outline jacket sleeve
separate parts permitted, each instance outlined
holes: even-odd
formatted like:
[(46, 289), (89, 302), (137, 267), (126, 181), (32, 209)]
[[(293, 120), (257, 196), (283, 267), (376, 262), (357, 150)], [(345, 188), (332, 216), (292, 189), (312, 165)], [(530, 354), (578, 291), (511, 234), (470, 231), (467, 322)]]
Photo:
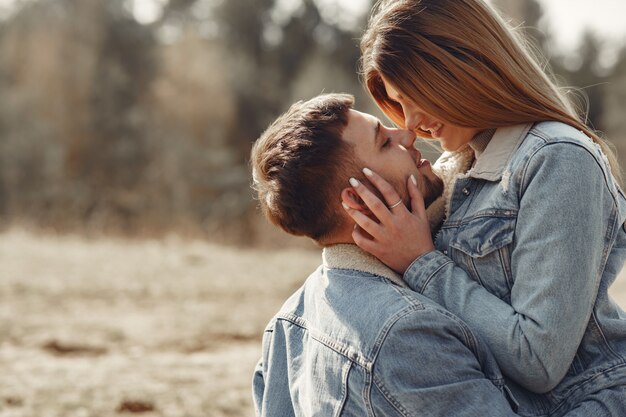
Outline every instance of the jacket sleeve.
[(460, 317), (487, 342), (500, 366), (502, 372), (530, 391), (542, 393), (552, 390), (566, 374), (573, 360), (590, 318), (608, 251), (606, 247), (614, 238), (617, 223), (615, 203), (598, 160), (585, 148), (576, 144), (559, 142), (544, 145), (531, 156), (521, 171), (515, 174), (521, 185), (518, 197), (520, 203), (511, 255), (511, 270), (513, 277), (510, 305), (493, 295), (472, 279), (448, 257), (437, 251), (430, 252), (417, 259), (407, 270), (404, 277), (410, 287), (434, 300)]
[(262, 410), (265, 387), (265, 382), (263, 368), (263, 360), (261, 359), (257, 364), (254, 371), (252, 383), (253, 398), (254, 402), (255, 415), (259, 417), (263, 415)]
[(396, 412), (392, 415), (413, 416), (417, 415), (432, 416), (516, 416), (503, 393), (503, 381), (493, 358), (478, 343), (461, 321), (449, 314), (429, 310), (412, 312), (399, 319), (390, 329), (382, 345), (374, 366), (371, 394), (375, 415), (390, 415), (381, 407), (390, 407)]

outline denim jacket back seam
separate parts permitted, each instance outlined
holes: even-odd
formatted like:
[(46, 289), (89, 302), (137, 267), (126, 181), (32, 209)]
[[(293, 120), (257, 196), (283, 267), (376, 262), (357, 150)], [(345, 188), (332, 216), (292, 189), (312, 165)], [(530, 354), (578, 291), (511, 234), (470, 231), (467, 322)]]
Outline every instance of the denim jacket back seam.
[(330, 338), (323, 333), (312, 327), (306, 320), (299, 316), (291, 313), (280, 313), (276, 316), (275, 321), (283, 320), (302, 328), (309, 332), (311, 337), (315, 340), (343, 356), (352, 362), (364, 368), (367, 372), (371, 372), (378, 353), (387, 336), (389, 331), (395, 322), (410, 313), (421, 310), (425, 308), (422, 304), (415, 302), (404, 308), (387, 320), (387, 322), (381, 329), (377, 338), (372, 347), (372, 358), (368, 358), (365, 354), (350, 346)]
[[(381, 347), (389, 334), (389, 332), (395, 323), (404, 317), (412, 313), (425, 310), (425, 306), (416, 300), (410, 300), (411, 302), (408, 306), (399, 311), (387, 320), (385, 324), (381, 329), (377, 338), (372, 347), (372, 358), (369, 366), (364, 368), (366, 371), (362, 394), (365, 406), (368, 409), (368, 416), (375, 417), (375, 415), (371, 399), (371, 393), (372, 387), (375, 382), (376, 378), (374, 374), (374, 367)], [(401, 293), (404, 292), (402, 288), (396, 285), (392, 286), (396, 291)], [(380, 277), (386, 281), (390, 281), (382, 276)], [(409, 416), (406, 412), (402, 415)], [(407, 297), (402, 298), (407, 299)]]
[[(435, 307), (427, 310), (443, 316), (455, 322), (456, 326), (461, 332), (463, 336), (463, 341), (465, 345), (478, 355), (479, 348), (478, 342), (467, 325), (455, 316), (447, 311), (440, 308)], [(373, 383), (379, 390), (388, 403), (402, 415), (408, 417), (415, 416), (410, 411), (403, 407), (401, 403), (396, 399), (392, 393), (386, 386), (383, 380), (378, 376), (374, 367), (370, 373)], [(505, 379), (501, 376), (495, 378), (485, 374), (486, 378), (503, 392), (505, 385)], [(385, 340), (391, 327), (401, 319), (416, 311), (414, 309), (408, 310), (397, 314), (395, 320), (388, 320), (392, 324), (385, 332)], [(380, 352), (380, 347), (377, 351)]]
[(373, 363), (376, 361), (382, 345), (385, 341), (388, 335), (390, 330), (397, 321), (401, 319), (407, 315), (417, 311), (425, 310), (425, 306), (420, 303), (413, 303), (398, 312), (388, 319), (384, 326), (380, 329), (379, 335), (373, 345), (372, 350), (373, 355), (372, 362)]
[[(389, 334), (389, 332), (393, 326), (395, 324), (401, 319), (418, 310), (415, 308), (406, 308), (395, 315), (388, 321), (375, 344), (376, 347), (375, 352), (377, 357), (385, 340)], [(411, 416), (408, 411), (401, 405), (385, 387), (383, 382), (377, 376), (373, 369), (371, 375), (372, 381), (376, 387), (380, 390), (384, 397), (390, 404), (390, 405), (404, 416), (409, 417)], [(419, 309), (424, 311), (424, 308)]]
[(353, 363), (351, 361), (347, 361), (343, 367), (342, 377), (342, 389), (341, 396), (342, 400), (341, 403), (333, 417), (340, 417), (343, 411), (346, 404), (348, 395), (347, 396), (348, 381), (351, 368)]
[(379, 390), (383, 397), (389, 404), (391, 406), (403, 416), (407, 417), (411, 417), (408, 410), (405, 409), (393, 396), (386, 388), (380, 379), (375, 376), (374, 377), (373, 385)]
[(371, 399), (372, 382), (373, 376), (372, 377), (373, 371), (367, 371), (364, 376), (364, 380), (362, 392), (362, 397), (364, 404), (365, 408), (367, 409), (368, 417), (375, 417), (373, 405)]
[(369, 360), (360, 352), (359, 352), (350, 346), (332, 339), (316, 329), (311, 327), (307, 321), (296, 315), (290, 313), (286, 314), (278, 314), (275, 321), (283, 320), (302, 328), (309, 332), (310, 337), (349, 360), (370, 372), (373, 366), (373, 362)]

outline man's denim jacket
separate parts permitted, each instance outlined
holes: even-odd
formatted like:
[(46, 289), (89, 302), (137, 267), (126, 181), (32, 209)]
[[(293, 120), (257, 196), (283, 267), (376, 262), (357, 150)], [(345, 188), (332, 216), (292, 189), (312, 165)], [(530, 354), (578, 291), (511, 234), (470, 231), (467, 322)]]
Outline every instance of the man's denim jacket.
[(514, 415), (503, 391), (504, 382), (493, 358), (462, 321), (423, 296), (408, 289), (398, 276), (374, 258), (352, 245), (337, 245), (324, 249), (324, 265), (311, 275), (301, 289), (291, 296), (267, 327), (264, 334), (262, 358), (257, 367), (252, 381), (257, 416), (287, 417), (292, 416), (430, 416), (509, 416)]
[(626, 385), (626, 314), (608, 297), (607, 290), (622, 268), (626, 252), (626, 200), (610, 172), (606, 159), (597, 146), (581, 132), (561, 123), (543, 122), (537, 124), (499, 129), (470, 171), (457, 176), (446, 203), (447, 217), (435, 240), (436, 250), (417, 259), (405, 273), (404, 278), (411, 288), (425, 295), (462, 319), (488, 344), (520, 405), (518, 413), (529, 416), (562, 415), (591, 393), (613, 386)]

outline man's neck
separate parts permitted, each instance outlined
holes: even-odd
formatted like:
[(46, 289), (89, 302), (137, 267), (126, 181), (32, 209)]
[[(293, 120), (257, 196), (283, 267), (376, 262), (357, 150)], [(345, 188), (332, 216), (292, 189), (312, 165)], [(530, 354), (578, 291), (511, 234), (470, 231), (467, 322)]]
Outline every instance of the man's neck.
[(337, 232), (332, 234), (332, 236), (324, 240), (321, 240), (317, 242), (322, 248), (329, 247), (334, 245), (343, 244), (355, 244), (352, 234), (354, 227), (354, 223), (350, 223), (350, 224), (341, 230)]

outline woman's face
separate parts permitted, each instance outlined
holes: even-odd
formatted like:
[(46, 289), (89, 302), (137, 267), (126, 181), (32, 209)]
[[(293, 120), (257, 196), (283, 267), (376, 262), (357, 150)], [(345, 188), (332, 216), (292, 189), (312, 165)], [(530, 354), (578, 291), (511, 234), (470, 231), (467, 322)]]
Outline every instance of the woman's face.
[(468, 128), (455, 125), (444, 120), (437, 119), (424, 111), (412, 100), (398, 91), (394, 85), (382, 77), (387, 94), (390, 100), (397, 102), (401, 106), (404, 116), (406, 129), (412, 130), (417, 136), (429, 139), (434, 139), (439, 141), (443, 149), (447, 151), (456, 151), (469, 142), (481, 130), (473, 128)]

